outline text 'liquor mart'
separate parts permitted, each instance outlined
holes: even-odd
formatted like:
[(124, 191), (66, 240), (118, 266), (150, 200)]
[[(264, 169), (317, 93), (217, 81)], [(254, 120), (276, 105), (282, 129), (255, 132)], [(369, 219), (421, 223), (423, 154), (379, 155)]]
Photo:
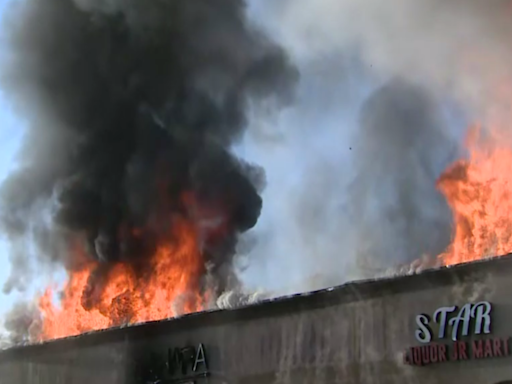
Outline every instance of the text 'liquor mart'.
[(469, 342), (465, 341), (456, 341), (450, 344), (442, 344), (434, 343), (426, 345), (411, 347), (404, 353), (404, 363), (410, 365), (421, 366), (452, 361), (461, 361), (492, 358), (505, 357), (510, 355), (510, 338), (505, 338), (481, 339)]

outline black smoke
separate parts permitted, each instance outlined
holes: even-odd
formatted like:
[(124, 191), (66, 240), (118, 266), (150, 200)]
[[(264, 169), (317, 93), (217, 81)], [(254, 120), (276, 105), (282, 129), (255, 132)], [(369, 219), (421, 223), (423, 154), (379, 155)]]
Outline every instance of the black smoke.
[[(258, 192), (263, 180), (262, 170), (235, 158), (228, 148), (244, 133), (247, 106), (262, 100), (282, 105), (291, 97), (297, 74), (283, 50), (247, 22), (243, 0), (104, 0), (19, 0), (7, 14), (4, 31), (7, 36), (6, 56), (1, 69), (1, 85), (21, 116), (28, 122), (28, 130), (19, 154), (19, 167), (3, 184), (1, 192), (0, 228), (17, 244), (25, 244), (28, 239), (35, 241), (39, 254), (73, 269), (77, 261), (70, 258), (69, 246), (78, 239), (86, 243), (87, 256), (107, 265), (121, 259), (140, 264), (153, 252), (160, 239), (171, 235), (175, 216), (201, 220), (192, 214), (214, 207), (230, 229), (219, 244), (205, 244), (205, 260), (218, 264), (229, 263), (237, 233), (255, 226), (263, 202)], [(24, 274), (22, 263), (18, 263), (8, 288), (16, 285), (16, 277)], [(192, 193), (195, 203), (184, 203), (184, 195)]]

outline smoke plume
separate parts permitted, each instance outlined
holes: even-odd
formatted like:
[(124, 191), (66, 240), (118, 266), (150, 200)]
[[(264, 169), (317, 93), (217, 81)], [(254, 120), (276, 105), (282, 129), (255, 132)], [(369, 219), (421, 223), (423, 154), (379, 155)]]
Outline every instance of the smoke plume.
[(32, 341), (34, 337), (36, 337), (39, 331), (40, 321), (39, 323), (40, 317), (39, 310), (36, 303), (32, 302), (17, 302), (4, 319), (3, 324), (6, 332), (1, 334), (0, 343), (0, 349), (6, 348), (11, 346), (27, 344)]
[(448, 128), (436, 101), (424, 88), (399, 80), (393, 80), (374, 93), (363, 105), (361, 111), (360, 128), (354, 144), (355, 179), (349, 188), (351, 221), (358, 230), (357, 250), (375, 270), (389, 267), (390, 263), (406, 263), (425, 254), (436, 255), (442, 252), (449, 243), (451, 236), (451, 212), (441, 193), (436, 188), (436, 180), (440, 171), (452, 161), (456, 159), (457, 147), (446, 134)]
[[(254, 278), (256, 286), (271, 287), (280, 294), (322, 288), (352, 279), (371, 278), (385, 274), (387, 269), (409, 263), (423, 256), (434, 256), (443, 251), (449, 243), (451, 236), (452, 214), (443, 196), (436, 188), (436, 180), (442, 170), (460, 155), (458, 144), (447, 132), (449, 123), (435, 95), (422, 85), (399, 78), (392, 78), (373, 91), (354, 112), (353, 120), (354, 130), (345, 138), (346, 146), (334, 139), (336, 130), (322, 134), (334, 141), (333, 151), (315, 152), (315, 139), (310, 145), (315, 154), (306, 161), (298, 182), (283, 193), (271, 184), (263, 197), (274, 210), (263, 214), (263, 228), (258, 227), (260, 241), (249, 253), (249, 267), (242, 273), (250, 284)], [(258, 262), (263, 254), (268, 254), (267, 263), (283, 263), (274, 268), (287, 268), (287, 275), (270, 282), (265, 280), (265, 273), (257, 268), (265, 262)], [(325, 142), (322, 147), (331, 149)]]
[(242, 135), (247, 123), (245, 109), (259, 100), (278, 107), (289, 101), (297, 74), (284, 52), (246, 20), (244, 2), (240, 0), (207, 1), (57, 0), (24, 0), (13, 5), (4, 23), (8, 37), (6, 58), (1, 68), (1, 85), (29, 126), (19, 156), (19, 167), (2, 185), (0, 220), (2, 229), (23, 252), (14, 259), (12, 274), (6, 289), (18, 288), (28, 269), (26, 261), (33, 242), (40, 259), (62, 263), (69, 269), (79, 268), (83, 261), (74, 249), (83, 241), (86, 245), (84, 259), (94, 258), (101, 265), (88, 283), (92, 287), (108, 274), (109, 265), (119, 261), (132, 263), (137, 273), (145, 274), (144, 265), (161, 239), (173, 236), (175, 217), (185, 217), (199, 227), (204, 250), (204, 263), (214, 266), (221, 289), (228, 274), (237, 234), (253, 228), (260, 214), (262, 200), (259, 193), (265, 182), (263, 169), (236, 158), (229, 149)]
[(324, 60), (351, 51), (363, 59), (363, 66), (371, 67), (373, 72), (384, 78), (398, 75), (423, 82), (431, 88), (442, 91), (447, 95), (455, 96), (480, 117), (487, 112), (490, 106), (504, 101), (496, 91), (496, 87), (502, 81), (510, 78), (511, 72), (509, 64), (512, 56), (508, 47), (512, 33), (512, 27), (509, 21), (511, 3), (507, 0), (500, 0), (490, 4), (476, 0), (431, 0), (423, 1), (393, 0), (391, 4), (375, 0), (358, 1), (354, 0), (306, 0), (299, 7), (291, 0), (273, 3), (272, 9), (265, 12), (266, 19), (265, 24), (289, 50), (299, 63), (311, 64), (320, 58)]
[[(256, 287), (270, 286), (276, 291), (293, 292), (339, 284), (348, 280), (381, 275), (387, 269), (422, 258), (421, 264), (436, 265), (427, 257), (436, 255), (448, 244), (452, 231), (452, 215), (444, 199), (435, 188), (436, 179), (455, 158), (464, 156), (462, 141), (468, 122), (482, 122), (485, 126), (502, 126), (509, 137), (508, 123), (511, 119), (509, 104), (512, 99), (512, 55), (508, 47), (512, 38), (510, 1), (482, 2), (476, 0), (424, 1), (394, 0), (390, 2), (375, 0), (304, 0), (299, 6), (291, 0), (255, 5), (253, 9), (259, 20), (288, 51), (302, 72), (297, 103), (272, 129), (280, 134), (271, 135), (264, 125), (254, 124), (263, 133), (246, 139), (250, 159), (260, 159), (267, 172), (268, 186), (263, 195), (265, 204), (256, 232), (262, 241), (244, 258), (241, 275), (246, 283)], [(415, 265), (405, 269), (421, 270), (423, 266)]]

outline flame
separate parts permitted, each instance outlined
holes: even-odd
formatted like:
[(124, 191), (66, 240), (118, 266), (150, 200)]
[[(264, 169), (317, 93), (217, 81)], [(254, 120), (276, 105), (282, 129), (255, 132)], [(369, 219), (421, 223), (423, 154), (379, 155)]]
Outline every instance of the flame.
[[(174, 305), (179, 300), (182, 307), (180, 312), (190, 313), (203, 309), (204, 299), (200, 293), (200, 277), (203, 273), (204, 265), (196, 228), (188, 221), (180, 218), (173, 226), (172, 240), (160, 245), (148, 264), (143, 267), (148, 270), (140, 270), (140, 266), (124, 262), (109, 266), (108, 270), (103, 271), (100, 262), (86, 262), (78, 271), (70, 272), (69, 279), (65, 285), (58, 306), (53, 303), (54, 290), (49, 288), (41, 298), (39, 307), (42, 315), (42, 329), (40, 337), (44, 340), (59, 338), (130, 323), (135, 323), (174, 317), (180, 314)], [(89, 282), (93, 274), (104, 273), (99, 280), (101, 284), (90, 287)], [(76, 252), (83, 252), (79, 248)], [(78, 258), (85, 258), (82, 254)]]
[[(40, 300), (40, 311), (42, 315), (42, 330), (40, 336), (42, 340), (54, 339), (121, 325), (164, 319), (202, 310), (208, 297), (208, 292), (201, 292), (200, 280), (205, 268), (201, 244), (217, 242), (229, 233), (229, 221), (221, 204), (203, 205), (194, 194), (185, 194), (182, 199), (188, 208), (189, 219), (173, 219), (171, 241), (163, 242), (143, 270), (133, 263), (119, 262), (104, 271), (100, 262), (84, 261), (88, 259), (83, 248), (76, 247), (73, 251), (82, 262), (81, 267), (69, 273), (69, 279), (63, 289), (58, 306), (54, 302), (55, 290), (49, 287)], [(466, 138), (468, 157), (457, 161), (446, 169), (438, 180), (437, 187), (444, 195), (453, 213), (454, 223), (452, 242), (438, 258), (443, 265), (452, 265), (512, 252), (512, 148), (502, 136), (493, 131), (485, 131), (478, 125), (470, 129)], [(91, 278), (98, 274), (103, 274), (99, 280), (102, 284), (90, 286)], [(139, 228), (130, 230), (133, 236), (144, 236), (143, 230)], [(178, 309), (173, 305), (179, 301), (182, 306)]]
[(468, 262), (491, 256), (506, 254), (512, 251), (512, 151), (504, 138), (495, 132), (485, 131), (485, 137), (481, 126), (474, 126), (469, 131), (466, 141), (466, 146), (469, 152), (468, 159), (460, 160), (450, 166), (439, 178), (437, 185), (446, 198), (452, 210), (454, 219), (454, 228), (452, 241), (450, 245), (439, 257), (444, 265), (451, 265), (459, 263)]

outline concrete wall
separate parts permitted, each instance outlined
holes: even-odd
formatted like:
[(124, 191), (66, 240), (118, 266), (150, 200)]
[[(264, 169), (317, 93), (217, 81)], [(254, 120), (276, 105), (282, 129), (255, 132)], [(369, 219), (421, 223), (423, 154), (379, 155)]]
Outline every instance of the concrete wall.
[[(165, 376), (161, 383), (245, 383), (249, 384), (292, 383), (320, 384), (325, 383), (434, 383), (438, 384), (460, 382), (475, 384), (494, 384), (512, 379), (512, 356), (456, 362), (452, 361), (420, 367), (403, 364), (403, 350), (420, 344), (415, 338), (415, 316), (421, 313), (432, 314), (439, 307), (457, 305), (485, 300), (493, 303), (493, 313), (492, 337), (512, 337), (512, 257), (508, 257), (408, 277), (350, 284), (330, 290), (272, 301), (245, 308), (192, 315), (180, 319), (102, 332), (40, 345), (9, 350), (0, 354), (0, 384), (137, 384), (156, 383), (160, 370), (167, 373), (166, 366), (168, 348), (197, 347), (201, 342), (204, 347), (210, 376), (186, 379), (193, 373), (190, 366), (186, 376), (177, 373)], [(202, 373), (203, 364), (199, 364), (196, 374)], [(472, 335), (463, 339), (471, 343)], [(449, 344), (449, 339), (439, 342)]]

